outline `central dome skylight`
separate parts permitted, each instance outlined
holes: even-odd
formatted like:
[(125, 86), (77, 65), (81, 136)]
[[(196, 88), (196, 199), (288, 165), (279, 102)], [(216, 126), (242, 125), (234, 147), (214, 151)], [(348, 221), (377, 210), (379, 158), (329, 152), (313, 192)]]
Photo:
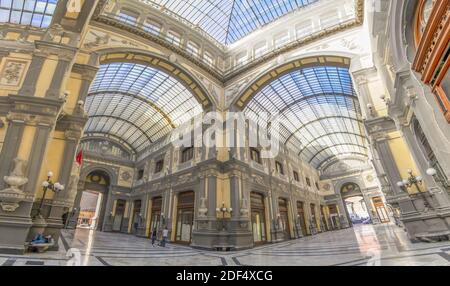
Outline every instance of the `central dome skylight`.
[(235, 42), (246, 36), (260, 27), (270, 23), (285, 15), (302, 7), (318, 1), (319, 0), (214, 0), (140, 0), (143, 2), (148, 2), (162, 7), (176, 14), (197, 26), (221, 43), (227, 45)]

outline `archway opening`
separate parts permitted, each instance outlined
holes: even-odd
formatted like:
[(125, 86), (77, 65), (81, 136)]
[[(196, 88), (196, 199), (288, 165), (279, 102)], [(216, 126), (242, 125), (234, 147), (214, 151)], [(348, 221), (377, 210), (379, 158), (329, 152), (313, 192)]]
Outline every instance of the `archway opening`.
[(81, 229), (102, 230), (105, 217), (106, 206), (110, 183), (110, 178), (108, 174), (100, 170), (97, 170), (90, 173), (87, 176), (85, 180), (84, 189), (79, 191), (75, 205), (77, 206), (78, 212), (77, 223), (76, 227)]
[(345, 205), (349, 215), (352, 224), (366, 224), (371, 223), (370, 215), (369, 215), (366, 204), (364, 200), (364, 198), (361, 194), (361, 196), (357, 196), (349, 197), (344, 199)]

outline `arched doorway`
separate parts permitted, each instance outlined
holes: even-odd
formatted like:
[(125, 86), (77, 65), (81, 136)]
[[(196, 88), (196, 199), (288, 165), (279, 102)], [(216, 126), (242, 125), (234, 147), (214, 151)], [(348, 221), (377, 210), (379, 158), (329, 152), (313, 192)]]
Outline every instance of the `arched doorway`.
[(194, 214), (195, 194), (192, 190), (187, 192), (179, 193), (178, 197), (177, 212), (176, 231), (175, 242), (185, 244), (190, 244), (192, 240), (192, 233), (194, 224)]
[(343, 185), (341, 189), (341, 195), (344, 202), (345, 209), (348, 217), (349, 222), (354, 225), (355, 224), (364, 224), (371, 223), (371, 218), (363, 195), (360, 188), (357, 184), (351, 182)]
[(106, 172), (99, 170), (91, 172), (86, 176), (84, 188), (83, 190), (79, 191), (75, 205), (77, 210), (77, 228), (96, 230), (103, 230), (103, 225), (105, 217), (105, 213), (110, 183), (110, 177)]
[(267, 241), (266, 229), (265, 210), (264, 196), (262, 194), (255, 192), (251, 192), (250, 196), (251, 204), (251, 220), (252, 226), (253, 240), (255, 245), (262, 244), (266, 243)]

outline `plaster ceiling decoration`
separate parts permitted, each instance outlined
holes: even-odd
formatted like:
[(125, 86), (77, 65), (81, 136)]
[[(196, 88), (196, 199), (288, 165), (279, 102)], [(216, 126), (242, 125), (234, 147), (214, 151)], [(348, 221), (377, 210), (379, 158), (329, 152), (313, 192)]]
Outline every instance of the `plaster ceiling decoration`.
[(280, 141), (297, 154), (305, 161), (311, 164), (314, 168), (319, 169), (327, 163), (334, 159), (346, 156), (360, 156), (367, 157), (367, 145), (359, 103), (352, 82), (347, 66), (312, 66), (294, 70), (273, 80), (259, 91), (248, 103), (245, 109), (246, 115), (260, 124), (268, 126), (271, 121), (267, 119), (267, 114), (279, 117), (280, 125), (278, 134)]
[(84, 134), (100, 134), (111, 135), (124, 141), (138, 153), (169, 133), (175, 128), (202, 112), (202, 108), (192, 93), (182, 84), (178, 80), (162, 71), (148, 66), (131, 63), (112, 63), (102, 65), (91, 87), (86, 103), (86, 111), (90, 117)]
[(142, 0), (140, 1), (156, 7), (164, 11), (169, 11), (198, 27), (219, 42), (225, 45), (231, 44), (241, 39), (261, 27), (275, 21), (281, 17), (287, 14), (309, 5), (319, 0), (280, 0), (276, 1), (268, 0), (185, 0)]

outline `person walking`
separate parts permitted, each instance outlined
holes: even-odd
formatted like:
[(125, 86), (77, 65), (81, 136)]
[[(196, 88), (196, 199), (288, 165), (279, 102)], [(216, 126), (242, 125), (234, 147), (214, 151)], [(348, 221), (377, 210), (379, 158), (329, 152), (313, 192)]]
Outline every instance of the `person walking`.
[(151, 234), (151, 239), (153, 248), (155, 246), (155, 242), (157, 237), (157, 232), (156, 228), (154, 228)]
[(161, 246), (164, 247), (165, 247), (168, 237), (168, 231), (167, 227), (165, 227), (162, 234), (163, 238), (162, 236), (162, 241)]

